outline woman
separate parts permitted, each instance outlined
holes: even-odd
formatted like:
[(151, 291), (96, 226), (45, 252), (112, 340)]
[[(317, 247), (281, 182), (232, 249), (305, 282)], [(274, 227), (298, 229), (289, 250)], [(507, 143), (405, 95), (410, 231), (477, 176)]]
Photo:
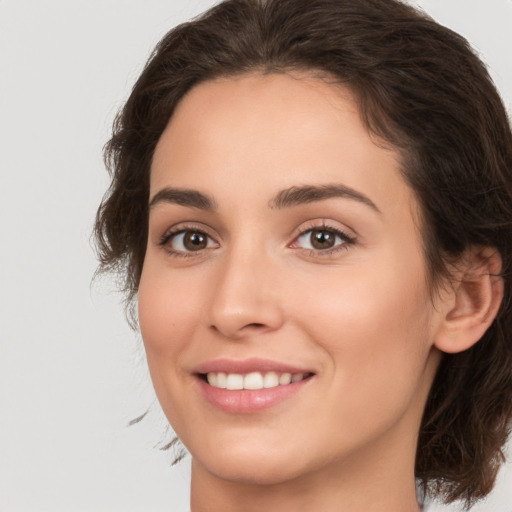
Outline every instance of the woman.
[(105, 152), (114, 180), (98, 212), (96, 229), (102, 268), (121, 271), (131, 303), (137, 296), (139, 322), (155, 390), (169, 422), (192, 456), (191, 511), (228, 510), (419, 511), (414, 478), (418, 478), (426, 492), (450, 501), (463, 498), (468, 506), (491, 491), (510, 429), (512, 409), (511, 277), (512, 235), (512, 135), (504, 107), (485, 69), (462, 38), (397, 0), (362, 0), (236, 0), (224, 2), (193, 22), (175, 28), (159, 43), (118, 118)]

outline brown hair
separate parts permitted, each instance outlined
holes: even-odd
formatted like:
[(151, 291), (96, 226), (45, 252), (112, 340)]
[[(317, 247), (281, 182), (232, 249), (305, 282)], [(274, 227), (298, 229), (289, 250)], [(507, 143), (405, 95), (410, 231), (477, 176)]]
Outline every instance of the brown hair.
[(95, 229), (101, 271), (119, 271), (129, 304), (136, 295), (144, 260), (147, 237), (149, 177), (153, 151), (178, 102), (195, 85), (210, 79), (252, 72), (268, 73), (295, 70), (319, 73), (351, 89), (359, 103), (361, 115), (369, 131), (401, 150), (404, 177), (416, 194), (422, 209), (426, 261), (432, 283), (447, 273), (446, 262), (473, 245), (496, 247), (502, 258), (505, 296), (495, 321), (479, 342), (463, 353), (444, 355), (428, 398), (419, 436), (415, 471), (427, 492), (444, 496), (447, 502), (463, 498), (467, 505), (491, 492), (503, 455), (502, 449), (510, 432), (512, 412), (512, 311), (511, 307), (512, 221), (512, 135), (504, 106), (481, 60), (473, 53), (465, 39), (411, 7), (397, 0), (227, 0), (193, 21), (174, 28), (158, 44), (114, 124), (112, 137), (106, 146), (105, 158), (113, 180), (99, 209)]

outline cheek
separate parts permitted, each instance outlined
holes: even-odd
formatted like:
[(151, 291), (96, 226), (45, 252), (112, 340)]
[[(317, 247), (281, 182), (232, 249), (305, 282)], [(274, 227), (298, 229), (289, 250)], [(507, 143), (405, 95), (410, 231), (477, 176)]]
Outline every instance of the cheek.
[(204, 293), (199, 286), (192, 286), (189, 279), (180, 279), (180, 276), (154, 263), (151, 258), (147, 258), (142, 273), (138, 295), (138, 309), (140, 329), (144, 344), (151, 379), (158, 399), (169, 421), (177, 431), (184, 432), (189, 405), (186, 399), (189, 379), (180, 365), (194, 332), (202, 318), (201, 297)]
[(200, 298), (204, 290), (190, 284), (190, 279), (180, 279), (179, 275), (169, 271), (165, 271), (150, 260), (146, 260), (141, 277), (138, 295), (138, 311), (140, 328), (148, 359), (150, 370), (153, 374), (157, 366), (164, 367), (169, 364), (174, 365), (179, 354), (191, 338), (193, 330), (198, 324), (202, 317), (202, 313)]
[(424, 372), (430, 349), (431, 334), (430, 303), (421, 264), (407, 268), (407, 262), (395, 268), (391, 265), (375, 266), (362, 272), (341, 272), (339, 276), (322, 279), (316, 282), (316, 290), (323, 289), (324, 293), (307, 298), (296, 304), (297, 310), (295, 316), (301, 319), (302, 329), (308, 332), (309, 337), (321, 346), (330, 360), (335, 384), (331, 398), (333, 408), (353, 411), (351, 417), (360, 422), (366, 411), (373, 417), (378, 409), (381, 413), (382, 421), (390, 421), (406, 408), (426, 380)]
[(361, 265), (349, 266), (322, 273), (307, 279), (314, 282), (304, 282), (298, 287), (304, 290), (314, 290), (315, 293), (306, 293), (296, 297), (295, 307), (297, 311), (292, 315), (296, 318), (304, 318), (304, 323), (319, 333), (323, 332), (327, 337), (340, 340), (331, 348), (353, 345), (353, 349), (368, 350), (385, 348), (383, 341), (387, 339), (387, 345), (406, 342), (407, 330), (423, 331), (429, 319), (430, 299), (421, 265), (406, 261), (401, 264)]

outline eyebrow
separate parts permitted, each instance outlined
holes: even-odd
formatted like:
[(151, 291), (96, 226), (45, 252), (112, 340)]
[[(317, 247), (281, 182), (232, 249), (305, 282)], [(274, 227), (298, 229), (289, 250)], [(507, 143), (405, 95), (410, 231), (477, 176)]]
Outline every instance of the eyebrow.
[[(283, 209), (304, 204), (325, 200), (332, 198), (341, 198), (354, 200), (367, 206), (380, 214), (381, 212), (374, 202), (366, 196), (359, 192), (351, 188), (341, 184), (329, 184), (325, 185), (316, 185), (294, 186), (278, 192), (274, 198), (270, 200), (268, 204), (270, 209)], [(154, 195), (149, 204), (150, 209), (161, 203), (170, 203), (212, 212), (217, 210), (217, 205), (214, 199), (196, 190), (166, 187), (162, 189)]]
[(351, 188), (341, 184), (328, 184), (326, 185), (318, 185), (294, 186), (279, 192), (269, 203), (270, 209), (281, 209), (303, 204), (334, 198), (341, 198), (354, 200), (369, 207), (380, 214), (381, 212), (374, 202), (369, 198), (361, 193)]
[(167, 187), (162, 189), (154, 195), (149, 204), (150, 209), (161, 203), (168, 203), (177, 204), (182, 206), (195, 208), (206, 211), (215, 211), (217, 208), (216, 202), (211, 198), (204, 194), (195, 190), (174, 188)]

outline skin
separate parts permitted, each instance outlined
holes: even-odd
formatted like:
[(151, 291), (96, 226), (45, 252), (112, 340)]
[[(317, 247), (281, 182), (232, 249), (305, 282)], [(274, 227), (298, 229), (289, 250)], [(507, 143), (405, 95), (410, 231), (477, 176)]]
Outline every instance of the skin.
[[(435, 343), (450, 343), (446, 325), (447, 310), (453, 313), (457, 300), (453, 292), (438, 295), (434, 303), (429, 292), (418, 222), (418, 203), (399, 171), (399, 153), (369, 137), (349, 91), (305, 75), (252, 74), (199, 84), (184, 97), (158, 143), (151, 170), (150, 201), (166, 187), (196, 190), (216, 202), (215, 212), (176, 203), (168, 198), (157, 201), (150, 207), (148, 244), (139, 290), (140, 325), (153, 384), (167, 418), (192, 455), (192, 511), (380, 511), (417, 512), (414, 476), (414, 459), (421, 416), (441, 355)], [(255, 414), (231, 414), (213, 407), (198, 391), (195, 366), (215, 358), (243, 359), (261, 357), (312, 369), (314, 376), (295, 396)], [(271, 202), (281, 190), (303, 185), (322, 186), (336, 184), (347, 186), (370, 199), (377, 209), (351, 197), (334, 197), (278, 208)], [(346, 232), (352, 241), (336, 238), (336, 253), (312, 247), (309, 229), (326, 226)], [(209, 244), (202, 250), (187, 250), (178, 234), (161, 242), (171, 228), (205, 233)]]

